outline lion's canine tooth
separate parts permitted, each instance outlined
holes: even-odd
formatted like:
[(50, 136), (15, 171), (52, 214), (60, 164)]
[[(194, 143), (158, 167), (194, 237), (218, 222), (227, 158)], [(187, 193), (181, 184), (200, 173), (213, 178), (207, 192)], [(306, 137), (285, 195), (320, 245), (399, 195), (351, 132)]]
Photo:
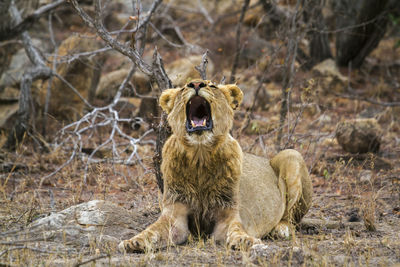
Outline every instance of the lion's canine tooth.
[(193, 121), (192, 119), (191, 121), (192, 127), (195, 128), (196, 126), (194, 122)]
[(206, 119), (204, 119), (202, 125), (203, 126), (207, 125), (206, 124)]

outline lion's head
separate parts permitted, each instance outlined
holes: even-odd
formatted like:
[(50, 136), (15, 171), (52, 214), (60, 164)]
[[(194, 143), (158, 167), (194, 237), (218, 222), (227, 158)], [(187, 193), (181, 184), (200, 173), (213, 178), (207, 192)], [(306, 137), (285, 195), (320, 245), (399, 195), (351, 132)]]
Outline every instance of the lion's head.
[(167, 89), (162, 93), (159, 101), (162, 108), (168, 115), (168, 121), (174, 134), (189, 144), (193, 145), (198, 144), (212, 144), (215, 138), (228, 135), (230, 128), (231, 130), (233, 119), (233, 110), (239, 106), (243, 98), (243, 94), (239, 87), (233, 84), (223, 85), (216, 85), (207, 80), (194, 80), (186, 84), (183, 88), (171, 89)]

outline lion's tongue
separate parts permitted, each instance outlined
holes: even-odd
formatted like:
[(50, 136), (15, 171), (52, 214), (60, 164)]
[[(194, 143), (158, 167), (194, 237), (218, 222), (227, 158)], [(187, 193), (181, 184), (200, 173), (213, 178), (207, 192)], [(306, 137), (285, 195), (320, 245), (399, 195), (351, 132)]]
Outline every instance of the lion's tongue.
[(206, 124), (206, 119), (204, 118), (193, 118), (191, 121), (193, 127), (205, 126)]

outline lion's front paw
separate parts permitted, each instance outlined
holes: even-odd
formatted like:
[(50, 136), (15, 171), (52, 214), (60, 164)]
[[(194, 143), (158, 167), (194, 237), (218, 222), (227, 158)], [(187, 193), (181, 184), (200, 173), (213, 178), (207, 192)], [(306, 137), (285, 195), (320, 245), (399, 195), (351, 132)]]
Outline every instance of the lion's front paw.
[(250, 249), (253, 245), (260, 244), (262, 244), (262, 241), (260, 239), (253, 237), (252, 237), (246, 234), (242, 234), (240, 235), (236, 235), (232, 236), (227, 239), (227, 244), (230, 249), (239, 250), (246, 250)]
[(138, 235), (128, 240), (123, 240), (118, 246), (118, 247), (121, 252), (133, 253), (134, 252), (146, 252), (154, 250), (154, 245), (143, 237), (142, 235)]

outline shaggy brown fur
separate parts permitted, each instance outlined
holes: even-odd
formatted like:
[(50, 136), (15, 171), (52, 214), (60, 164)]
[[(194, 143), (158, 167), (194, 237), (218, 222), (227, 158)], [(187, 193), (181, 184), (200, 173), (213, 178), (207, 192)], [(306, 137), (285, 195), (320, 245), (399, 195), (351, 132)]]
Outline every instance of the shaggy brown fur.
[[(161, 169), (164, 177), (164, 193), (162, 197), (162, 214), (158, 220), (141, 233), (131, 239), (121, 242), (120, 248), (127, 251), (145, 251), (160, 248), (170, 244), (179, 244), (186, 241), (189, 233), (210, 235), (217, 241), (226, 242), (229, 248), (244, 249), (261, 242), (260, 239), (274, 230), (278, 236), (288, 237), (293, 216), (298, 221), (310, 208), (312, 189), (308, 173), (301, 155), (293, 150), (284, 150), (271, 160), (272, 169), (267, 159), (248, 154), (243, 154), (238, 142), (229, 134), (233, 121), (233, 110), (242, 102), (243, 94), (237, 85), (214, 85), (211, 81), (196, 80), (179, 89), (169, 89), (163, 92), (160, 98), (160, 104), (164, 111), (168, 113), (168, 120), (173, 133), (164, 145)], [(208, 102), (211, 114), (203, 116), (208, 120), (190, 119), (187, 111), (197, 95)], [(208, 126), (212, 118), (212, 127), (206, 130), (190, 132), (186, 124), (189, 119), (194, 128), (202, 124)]]

